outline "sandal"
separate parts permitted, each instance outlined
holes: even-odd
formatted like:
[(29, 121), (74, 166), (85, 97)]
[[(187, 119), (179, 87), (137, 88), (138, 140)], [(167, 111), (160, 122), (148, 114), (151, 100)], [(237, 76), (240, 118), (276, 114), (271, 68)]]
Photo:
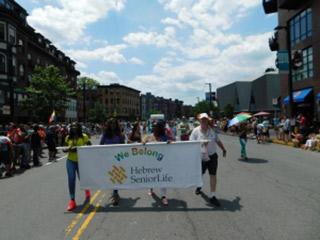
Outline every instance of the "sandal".
[(164, 195), (161, 199), (161, 201), (164, 206), (168, 206), (168, 201), (166, 197)]

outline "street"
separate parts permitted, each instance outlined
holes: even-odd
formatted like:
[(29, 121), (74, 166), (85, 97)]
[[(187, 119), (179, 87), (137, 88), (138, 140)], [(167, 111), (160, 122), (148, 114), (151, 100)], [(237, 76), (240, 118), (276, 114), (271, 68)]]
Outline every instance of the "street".
[[(75, 212), (70, 213), (66, 212), (69, 197), (68, 195), (64, 153), (59, 154), (59, 161), (46, 165), (48, 159), (42, 159), (44, 166), (38, 168), (34, 168), (12, 178), (6, 178), (0, 179), (0, 240), (13, 239), (53, 240), (58, 239), (118, 239), (147, 239), (221, 239), (254, 240), (258, 239), (273, 240), (315, 240), (320, 239), (320, 157), (319, 153), (302, 150), (274, 144), (258, 144), (250, 139), (247, 146), (249, 161), (239, 161), (240, 151), (240, 146), (238, 138), (230, 136), (220, 136), (227, 150), (227, 157), (223, 158), (219, 148), (218, 187), (217, 196), (222, 205), (219, 209), (212, 207), (208, 202), (206, 194), (209, 190), (209, 178), (207, 173), (204, 178), (205, 183), (202, 195), (194, 195), (194, 189), (168, 189), (169, 207), (161, 207), (160, 198), (147, 195), (147, 189), (136, 191), (120, 191), (120, 205), (116, 207), (110, 206), (109, 198), (112, 191), (92, 191), (91, 204), (82, 204), (85, 197), (83, 191), (79, 191), (78, 181), (76, 199), (78, 206)], [(93, 140), (94, 144), (98, 142), (98, 138)], [(154, 190), (159, 193), (158, 189)]]

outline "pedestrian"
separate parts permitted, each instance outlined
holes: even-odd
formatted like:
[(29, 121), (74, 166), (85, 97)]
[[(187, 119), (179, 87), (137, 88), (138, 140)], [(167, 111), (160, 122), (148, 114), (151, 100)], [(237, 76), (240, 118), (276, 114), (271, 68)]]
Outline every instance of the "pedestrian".
[[(153, 134), (145, 137), (142, 142), (145, 144), (148, 142), (165, 142), (170, 143), (170, 141), (167, 135), (166, 134), (166, 124), (164, 120), (157, 120), (153, 125), (152, 130)], [(164, 206), (168, 206), (167, 191), (167, 189), (165, 188), (160, 188), (161, 201)], [(153, 196), (154, 194), (153, 188), (149, 189), (148, 195)]]
[[(218, 157), (216, 144), (220, 147), (223, 152), (223, 157), (225, 157), (227, 152), (223, 144), (219, 138), (217, 132), (213, 129), (209, 127), (209, 121), (210, 119), (207, 113), (201, 113), (198, 118), (200, 122), (200, 126), (194, 128), (191, 134), (190, 140), (200, 141), (198, 140), (207, 141), (201, 144), (201, 150), (202, 170), (202, 174), (204, 174), (208, 168), (210, 179), (210, 191), (209, 195), (210, 201), (213, 205), (219, 207), (220, 203), (216, 197), (216, 190), (217, 178), (216, 176), (218, 164)], [(201, 194), (201, 187), (198, 187), (195, 192), (197, 195)]]
[(247, 160), (248, 159), (247, 156), (246, 148), (247, 140), (247, 134), (248, 130), (247, 128), (247, 124), (246, 122), (242, 122), (239, 127), (238, 130), (240, 146), (241, 146), (241, 157), (243, 160)]
[[(100, 145), (119, 144), (124, 144), (125, 142), (125, 137), (122, 131), (120, 124), (118, 120), (114, 118), (110, 118), (105, 125), (104, 133), (103, 134), (100, 141)], [(120, 200), (119, 191), (116, 189), (114, 189), (110, 198), (113, 206), (117, 206), (118, 205)]]
[[(76, 205), (75, 199), (76, 177), (77, 174), (80, 179), (79, 173), (78, 160), (77, 147), (87, 145), (91, 145), (90, 139), (87, 135), (82, 132), (82, 126), (78, 123), (72, 123), (70, 127), (70, 131), (68, 135), (65, 140), (65, 144), (68, 148), (68, 158), (67, 156), (66, 166), (68, 178), (68, 187), (69, 191), (70, 199), (67, 211), (71, 211), (75, 209)], [(85, 193), (86, 201), (89, 201), (91, 196), (90, 190), (85, 189)]]
[(53, 124), (51, 127), (50, 125), (46, 134), (46, 143), (48, 148), (49, 154), (49, 162), (54, 161), (56, 155), (57, 149), (56, 150), (57, 141), (56, 128)]
[(39, 127), (38, 125), (34, 125), (33, 130), (33, 132), (31, 136), (31, 147), (33, 154), (33, 166), (41, 166), (42, 164), (39, 160), (41, 149), (41, 136), (39, 134)]
[[(6, 171), (5, 176), (7, 177), (11, 177), (12, 175), (11, 166), (13, 158), (13, 148), (11, 140), (8, 137), (4, 136), (0, 136), (0, 165), (4, 163)], [(0, 177), (2, 177), (2, 173), (0, 169), (1, 176), (0, 174)]]

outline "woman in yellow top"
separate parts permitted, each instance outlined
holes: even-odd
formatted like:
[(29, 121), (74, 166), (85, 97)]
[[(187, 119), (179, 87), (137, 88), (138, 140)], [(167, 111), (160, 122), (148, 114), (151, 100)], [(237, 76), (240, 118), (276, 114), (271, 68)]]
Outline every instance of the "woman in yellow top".
[[(77, 174), (79, 179), (78, 157), (77, 152), (77, 147), (80, 146), (87, 145), (91, 145), (89, 138), (86, 134), (82, 133), (82, 126), (78, 123), (72, 123), (69, 134), (65, 139), (65, 143), (68, 147), (68, 158), (66, 162), (67, 173), (68, 177), (68, 183), (70, 198), (69, 204), (67, 209), (68, 211), (72, 211), (76, 207), (75, 196), (76, 178), (76, 174)], [(91, 195), (89, 190), (87, 189), (85, 190), (86, 200), (89, 200)]]

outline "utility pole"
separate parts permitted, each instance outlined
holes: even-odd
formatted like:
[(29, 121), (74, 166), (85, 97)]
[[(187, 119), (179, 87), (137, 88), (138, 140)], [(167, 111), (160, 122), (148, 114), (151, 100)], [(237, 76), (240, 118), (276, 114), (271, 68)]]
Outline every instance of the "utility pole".
[(210, 115), (212, 115), (213, 108), (212, 107), (212, 87), (211, 83), (206, 83), (206, 85), (209, 85), (209, 107)]

